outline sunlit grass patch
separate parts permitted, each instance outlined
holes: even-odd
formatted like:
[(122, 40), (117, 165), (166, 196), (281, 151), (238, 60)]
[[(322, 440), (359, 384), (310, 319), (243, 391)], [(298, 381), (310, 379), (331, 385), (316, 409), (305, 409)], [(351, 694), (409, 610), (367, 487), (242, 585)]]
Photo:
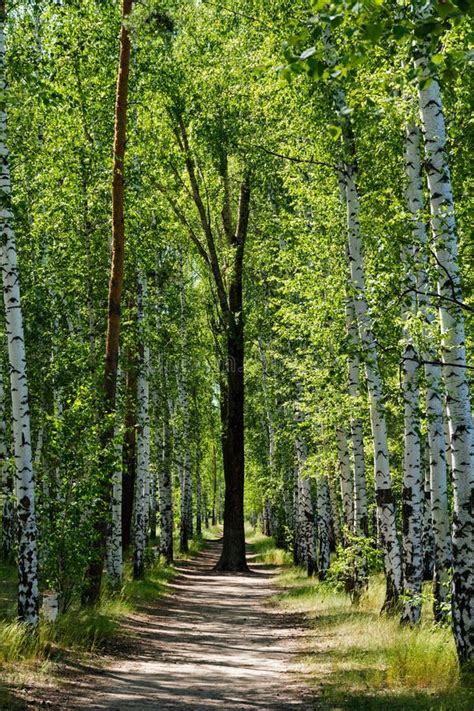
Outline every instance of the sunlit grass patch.
[(291, 565), (292, 561), (292, 557), (289, 552), (275, 546), (273, 539), (263, 535), (260, 531), (248, 527), (246, 530), (246, 538), (247, 542), (250, 546), (254, 561), (263, 563), (267, 565), (273, 565), (281, 567)]
[(304, 614), (312, 631), (302, 655), (305, 681), (313, 686), (321, 701), (317, 708), (328, 709), (381, 709), (445, 711), (473, 711), (474, 697), (472, 690), (460, 678), (452, 634), (450, 628), (435, 626), (428, 608), (421, 624), (415, 628), (400, 625), (398, 618), (379, 614), (384, 598), (384, 581), (382, 576), (373, 576), (368, 589), (357, 606), (352, 604), (348, 596), (315, 578), (308, 578), (304, 570), (290, 565), (277, 577), (277, 584), (282, 590), (274, 598), (283, 610)]

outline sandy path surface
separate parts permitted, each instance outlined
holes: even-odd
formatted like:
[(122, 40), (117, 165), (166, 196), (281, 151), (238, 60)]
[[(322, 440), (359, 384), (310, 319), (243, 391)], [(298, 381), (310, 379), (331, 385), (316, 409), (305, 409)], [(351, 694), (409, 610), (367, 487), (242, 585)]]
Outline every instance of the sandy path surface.
[(275, 589), (273, 583), (274, 571), (265, 566), (253, 564), (249, 555), (252, 573), (239, 575), (217, 574), (212, 570), (220, 551), (220, 542), (210, 542), (205, 551), (194, 560), (178, 564), (179, 575), (174, 582), (172, 594), (163, 600), (147, 615), (134, 616), (128, 623), (138, 638), (131, 658), (114, 661), (96, 673), (77, 676), (73, 684), (66, 683), (63, 709), (104, 709), (118, 711), (133, 709), (181, 710), (242, 709), (311, 709), (313, 705), (297, 677), (298, 639), (305, 634), (296, 617), (280, 613), (268, 602)]

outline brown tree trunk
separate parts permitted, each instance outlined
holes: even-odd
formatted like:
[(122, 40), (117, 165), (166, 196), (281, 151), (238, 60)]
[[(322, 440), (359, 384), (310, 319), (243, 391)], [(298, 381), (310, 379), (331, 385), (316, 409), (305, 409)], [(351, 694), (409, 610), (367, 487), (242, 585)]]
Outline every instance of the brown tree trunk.
[(131, 48), (130, 37), (126, 21), (131, 12), (133, 0), (122, 0), (122, 23), (120, 35), (120, 51), (116, 94), (112, 184), (112, 253), (108, 300), (108, 313), (105, 358), (103, 416), (102, 420), (107, 419), (108, 423), (100, 438), (101, 455), (98, 505), (94, 513), (94, 536), (82, 599), (83, 604), (93, 604), (99, 601), (108, 525), (107, 523), (111, 494), (112, 471), (108, 465), (115, 426), (116, 388), (120, 333), (120, 307), (123, 284), (125, 235), (124, 226), (124, 166), (128, 93), (128, 83)]

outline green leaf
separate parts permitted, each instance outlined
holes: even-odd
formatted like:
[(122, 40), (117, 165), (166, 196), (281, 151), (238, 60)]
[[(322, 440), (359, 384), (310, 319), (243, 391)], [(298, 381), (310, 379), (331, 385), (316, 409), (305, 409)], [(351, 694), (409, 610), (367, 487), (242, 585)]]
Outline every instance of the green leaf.
[(340, 136), (342, 132), (342, 129), (338, 126), (333, 125), (329, 125), (328, 128), (329, 133), (332, 138), (336, 141)]

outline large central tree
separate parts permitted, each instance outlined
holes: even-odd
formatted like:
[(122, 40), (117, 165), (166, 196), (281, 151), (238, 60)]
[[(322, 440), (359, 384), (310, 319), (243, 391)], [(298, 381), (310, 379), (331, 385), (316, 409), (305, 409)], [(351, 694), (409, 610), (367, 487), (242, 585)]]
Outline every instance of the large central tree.
[[(216, 569), (228, 571), (245, 571), (247, 567), (245, 553), (244, 510), (244, 343), (243, 278), (244, 249), (248, 231), (251, 189), (249, 174), (245, 170), (241, 173), (238, 202), (233, 200), (228, 165), (228, 157), (223, 147), (218, 162), (218, 181), (222, 197), (221, 224), (213, 224), (203, 196), (204, 182), (198, 175), (195, 158), (189, 140), (189, 132), (182, 115), (178, 115), (174, 127), (174, 134), (178, 148), (183, 157), (189, 190), (198, 218), (199, 231), (195, 229), (178, 204), (164, 187), (160, 188), (167, 199), (179, 221), (186, 227), (190, 238), (204, 262), (210, 275), (215, 296), (216, 318), (213, 323), (213, 331), (219, 346), (221, 379), (220, 384), (223, 459), (225, 484), (223, 551)], [(233, 202), (237, 203), (234, 218)]]

